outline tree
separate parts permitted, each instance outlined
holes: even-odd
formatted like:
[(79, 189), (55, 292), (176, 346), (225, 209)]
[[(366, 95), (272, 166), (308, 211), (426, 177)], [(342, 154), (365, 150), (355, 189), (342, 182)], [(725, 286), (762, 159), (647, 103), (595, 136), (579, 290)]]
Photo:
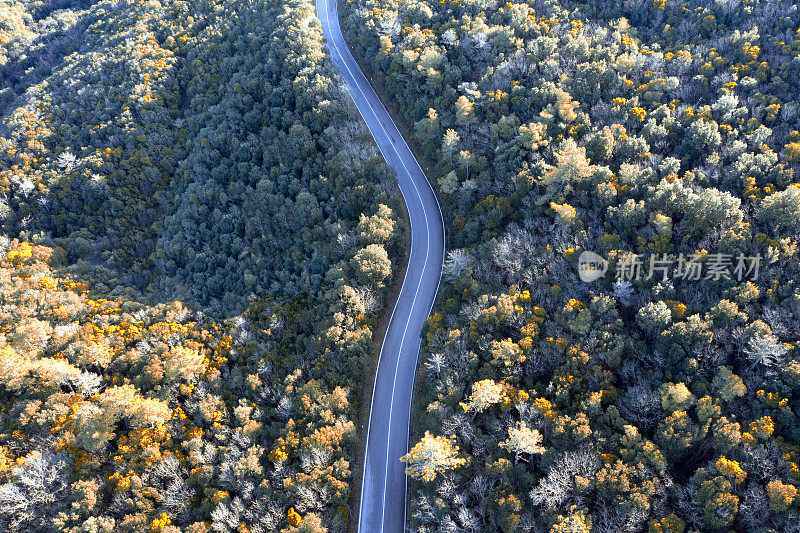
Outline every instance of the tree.
[(775, 372), (778, 365), (782, 364), (789, 349), (786, 345), (780, 342), (772, 333), (763, 335), (756, 335), (750, 339), (744, 349), (744, 353), (752, 363), (749, 369), (752, 369), (759, 365), (766, 367), (767, 372)]
[(448, 252), (447, 257), (443, 265), (443, 274), (447, 279), (454, 280), (459, 278), (464, 273), (469, 270), (474, 261), (472, 255), (468, 250), (462, 249), (455, 249)]
[(563, 141), (555, 152), (556, 166), (548, 166), (545, 174), (539, 182), (546, 187), (546, 195), (537, 202), (543, 203), (548, 199), (557, 202), (563, 201), (580, 183), (591, 175), (592, 167), (586, 158), (585, 148), (578, 147), (574, 140), (570, 138)]
[(457, 175), (455, 171), (450, 171), (449, 173), (439, 178), (438, 182), (440, 191), (445, 194), (451, 194), (455, 192), (459, 188), (459, 184)]
[(490, 379), (486, 379), (473, 383), (472, 392), (467, 403), (460, 403), (461, 407), (466, 411), (482, 412), (493, 405), (504, 401), (506, 388), (503, 384)]
[(591, 135), (587, 141), (586, 146), (586, 152), (589, 158), (596, 163), (608, 160), (612, 155), (615, 143), (614, 136), (610, 128), (606, 125), (602, 130)]
[(539, 122), (531, 122), (531, 123), (520, 125), (515, 141), (521, 150), (525, 150), (525, 153), (538, 150), (540, 146), (547, 146), (546, 126)]
[(501, 341), (492, 341), (491, 347), (492, 361), (494, 364), (508, 367), (516, 364), (524, 362), (526, 358), (518, 344), (510, 339), (506, 339)]
[(714, 441), (714, 446), (716, 450), (722, 453), (727, 453), (735, 447), (741, 442), (741, 427), (739, 423), (730, 420), (724, 416), (715, 421), (712, 427), (712, 433)]
[(679, 410), (687, 410), (696, 404), (696, 398), (688, 389), (684, 383), (665, 383), (660, 388), (662, 399), (662, 409), (668, 413), (672, 413)]
[(379, 204), (377, 210), (376, 214), (366, 217), (362, 212), (357, 228), (360, 237), (365, 244), (383, 244), (389, 241), (394, 234), (395, 226), (392, 210), (384, 204)]
[(689, 416), (685, 410), (678, 410), (669, 415), (668, 417), (660, 422), (657, 428), (655, 436), (655, 441), (662, 449), (669, 460), (674, 462), (679, 461), (685, 457), (691, 447), (702, 438), (701, 429)]
[(721, 146), (722, 140), (718, 126), (714, 121), (700, 120), (696, 120), (689, 126), (684, 143), (685, 149), (688, 153), (696, 157), (697, 156), (712, 154)]
[(473, 109), (473, 105), (465, 95), (461, 95), (455, 103), (456, 111), (456, 120), (459, 125), (467, 126), (475, 122), (476, 118)]
[[(733, 494), (733, 487), (730, 481), (725, 477), (721, 475), (702, 481), (698, 493), (699, 501), (703, 511), (704, 525), (709, 528), (724, 528), (731, 525), (735, 517), (738, 509), (739, 497)], [(696, 474), (697, 478), (702, 474)]]
[(558, 515), (555, 522), (550, 530), (553, 533), (588, 533), (592, 531), (592, 521), (591, 516), (587, 514), (585, 510), (580, 509), (576, 506), (572, 506), (566, 515)]
[(562, 227), (569, 228), (577, 226), (580, 222), (578, 218), (576, 209), (571, 205), (565, 203), (559, 204), (551, 201), (550, 205), (551, 209), (555, 212), (557, 221)]
[(795, 185), (791, 185), (783, 191), (769, 195), (761, 202), (755, 214), (757, 221), (770, 225), (778, 231), (793, 229), (800, 225), (800, 187)]
[(351, 263), (356, 273), (363, 282), (371, 284), (381, 284), (391, 273), (391, 263), (384, 247), (380, 244), (370, 244), (357, 252), (351, 261)]
[[(281, 533), (328, 533), (329, 530), (323, 524), (321, 517), (316, 513), (308, 513), (305, 517), (299, 520), (299, 523), (294, 523), (298, 521), (292, 516), (289, 520), (290, 527), (281, 530)], [(296, 512), (294, 514), (299, 518)]]
[(631, 282), (627, 281), (618, 281), (613, 283), (613, 293), (614, 297), (618, 299), (621, 304), (625, 305), (630, 305), (634, 292), (633, 286)]
[(548, 470), (546, 476), (540, 479), (538, 483), (529, 494), (534, 505), (543, 506), (547, 509), (555, 509), (568, 499), (572, 491), (576, 489), (576, 482), (578, 478), (591, 479), (601, 466), (601, 461), (597, 453), (590, 449), (579, 449), (579, 450), (559, 452), (560, 453), (554, 463)]
[(442, 142), (441, 153), (443, 158), (448, 161), (452, 159), (454, 155), (459, 152), (460, 142), (460, 137), (456, 131), (452, 129), (447, 129), (443, 136)]
[(57, 165), (61, 168), (66, 172), (70, 172), (75, 165), (77, 160), (76, 156), (69, 151), (64, 151), (57, 159)]
[(426, 116), (415, 123), (415, 132), (422, 142), (426, 146), (432, 143), (436, 143), (441, 135), (440, 131), (440, 122), (436, 110), (432, 108), (429, 108)]
[(724, 366), (719, 368), (718, 372), (714, 377), (712, 381), (712, 386), (717, 392), (724, 402), (730, 401), (735, 398), (745, 396), (747, 389), (742, 379), (733, 373), (730, 367)]
[(465, 464), (466, 460), (458, 456), (459, 448), (453, 444), (453, 439), (441, 436), (433, 436), (427, 431), (423, 438), (404, 456), (400, 460), (409, 464), (405, 472), (411, 476), (427, 482), (433, 481), (438, 474), (446, 472)]
[(724, 221), (738, 222), (744, 217), (740, 209), (741, 200), (726, 192), (721, 192), (716, 189), (705, 189), (698, 195), (690, 195), (682, 224), (686, 231), (695, 235), (701, 235), (716, 228)]
[(785, 148), (784, 156), (786, 160), (789, 164), (796, 164), (800, 163), (800, 142), (792, 142), (785, 145), (784, 150)]
[(683, 533), (685, 530), (685, 522), (675, 514), (673, 512), (668, 516), (655, 521), (655, 519), (651, 521), (648, 529), (648, 533)]
[(23, 531), (31, 527), (38, 530), (44, 527), (65, 503), (71, 474), (71, 464), (68, 453), (53, 454), (49, 451), (41, 452), (37, 450), (30, 453), (21, 465), (13, 468), (13, 481), (0, 486), (0, 524), (4, 524), (8, 531)]
[(652, 302), (639, 309), (636, 316), (636, 322), (643, 330), (652, 335), (658, 334), (669, 326), (672, 318), (670, 310), (666, 303), (662, 301)]
[(84, 403), (79, 405), (75, 413), (75, 417), (78, 428), (78, 443), (86, 450), (92, 452), (102, 451), (111, 439), (115, 437), (115, 425), (124, 418), (134, 428), (141, 428), (161, 426), (171, 417), (171, 411), (165, 403), (157, 399), (145, 398), (131, 385), (110, 387), (97, 397), (97, 403)]
[(590, 176), (592, 171), (592, 167), (586, 158), (586, 149), (578, 146), (573, 139), (569, 138), (561, 143), (555, 153), (556, 165), (551, 174), (553, 179), (562, 182), (568, 182), (579, 181)]
[(539, 454), (544, 453), (545, 449), (541, 444), (542, 437), (538, 430), (531, 429), (523, 422), (518, 422), (516, 426), (508, 428), (509, 438), (498, 445), (515, 454), (514, 464), (517, 464), (521, 453), (532, 454)]
[(739, 484), (743, 482), (747, 476), (747, 473), (742, 469), (739, 461), (729, 460), (723, 454), (715, 463), (718, 472), (734, 484)]
[(788, 509), (791, 504), (795, 501), (798, 491), (796, 487), (788, 483), (784, 483), (780, 480), (770, 480), (767, 485), (767, 494), (769, 498), (769, 507), (776, 512), (782, 512)]
[(287, 512), (287, 522), (292, 526), (297, 527), (301, 525), (303, 521), (302, 517), (296, 511), (293, 507), (290, 507)]

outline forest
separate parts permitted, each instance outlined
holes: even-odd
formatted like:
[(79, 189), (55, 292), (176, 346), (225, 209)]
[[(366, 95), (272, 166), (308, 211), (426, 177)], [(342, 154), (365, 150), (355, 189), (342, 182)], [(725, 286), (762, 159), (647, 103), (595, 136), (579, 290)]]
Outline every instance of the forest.
[[(341, 0), (342, 25), (351, 48), (414, 145), (443, 205), (448, 249), (438, 301), (424, 331), (409, 453), (403, 457), (410, 478), (407, 526), (412, 532), (800, 532), (800, 182), (800, 11), (793, 0), (519, 0)], [(399, 190), (326, 51), (313, 0), (0, 0), (0, 531), (56, 533), (343, 533), (350, 529), (359, 467), (359, 416), (374, 365), (376, 332), (408, 244), (404, 205)]]
[(372, 334), (405, 248), (404, 206), (395, 182), (331, 64), (311, 0), (180, 0), (37, 1), (2, 0), (0, 4), (0, 401), (0, 531), (91, 533), (346, 532), (357, 442), (356, 417), (374, 346)]
[[(415, 532), (583, 532), (800, 531), (800, 392), (798, 250), (800, 223), (800, 129), (797, 95), (800, 90), (800, 14), (795, 2), (783, 0), (626, 0), (621, 2), (570, 0), (491, 1), (487, 0), (350, 0), (343, 5), (345, 33), (354, 52), (430, 166), (449, 229), (443, 288), (424, 335), (411, 449), (404, 458), (410, 478), (407, 526)], [(578, 267), (588, 251), (606, 262), (603, 277), (582, 281)]]

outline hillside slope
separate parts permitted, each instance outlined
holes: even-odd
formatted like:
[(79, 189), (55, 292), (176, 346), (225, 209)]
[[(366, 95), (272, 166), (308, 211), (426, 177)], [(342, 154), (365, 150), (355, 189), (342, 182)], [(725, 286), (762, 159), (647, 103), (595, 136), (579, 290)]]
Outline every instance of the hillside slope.
[(226, 1), (0, 2), (0, 180), (2, 225), (0, 363), (0, 529), (7, 531), (125, 532), (344, 531), (347, 525), (358, 396), (373, 346), (372, 331), (404, 244), (400, 198), (395, 181), (345, 92), (326, 52), (311, 2)]

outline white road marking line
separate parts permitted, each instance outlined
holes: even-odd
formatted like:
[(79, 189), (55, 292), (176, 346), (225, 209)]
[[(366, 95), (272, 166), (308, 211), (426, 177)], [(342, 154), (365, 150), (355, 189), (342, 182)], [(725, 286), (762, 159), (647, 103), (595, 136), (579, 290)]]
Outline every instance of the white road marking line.
[[(425, 259), (406, 322), (398, 353), (394, 375), (392, 393), (389, 410), (389, 421), (387, 435), (386, 462), (384, 475), (383, 498), (381, 513), (381, 532), (383, 531), (385, 516), (386, 485), (388, 476), (389, 452), (391, 437), (391, 423), (400, 357), (417, 298), (428, 263), (431, 244), (431, 236), (426, 207), (418, 188), (395, 145), (395, 136), (390, 136), (372, 105), (369, 99), (362, 89), (358, 79), (353, 73), (344, 56), (339, 49), (334, 39), (326, 0), (317, 0), (323, 2), (325, 10), (325, 18), (331, 37), (332, 46), (350, 75), (352, 82), (356, 87), (383, 131), (385, 138), (390, 140), (396, 156), (410, 180), (419, 200), (425, 220), (427, 241)], [(363, 499), (371, 421), (373, 410), (377, 373), (380, 368), (381, 358), (385, 342), (381, 345), (375, 379), (373, 385), (373, 395), (371, 401), (365, 449), (364, 467), (362, 473), (361, 501), (359, 507), (359, 531), (361, 531), (363, 510)], [(442, 255), (442, 266), (444, 258), (444, 225), (443, 216), (438, 200), (426, 176), (413, 153), (404, 143), (409, 153), (416, 164), (419, 171), (425, 179), (437, 205), (442, 223), (443, 240)], [(389, 118), (396, 131), (400, 132), (391, 116), (367, 79), (359, 69), (358, 71), (370, 87), (375, 98), (379, 101), (384, 112)], [(385, 341), (400, 299), (399, 294), (384, 336)], [(429, 316), (441, 283), (441, 266), (436, 290), (428, 312)], [(409, 222), (411, 226), (411, 247), (412, 251), (409, 256), (409, 268), (411, 264), (411, 255), (413, 251), (413, 223), (409, 214)], [(412, 396), (415, 379), (418, 357), (417, 353), (412, 380)], [(406, 450), (408, 450), (411, 417), (409, 411), (409, 429), (406, 436)], [(408, 267), (400, 293), (403, 293), (408, 276)], [(336, 24), (339, 34), (342, 35), (337, 15)], [(365, 116), (365, 122), (368, 129), (372, 130)], [(403, 498), (406, 511), (407, 509), (407, 498)], [(384, 151), (376, 141), (381, 152)], [(404, 530), (406, 515), (404, 511)], [(407, 482), (405, 489), (407, 493)]]
[[(414, 188), (423, 211), (426, 227), (426, 252), (425, 259), (415, 291), (411, 307), (408, 313), (396, 361), (393, 379), (392, 393), (390, 401), (384, 475), (383, 481), (380, 531), (383, 532), (385, 520), (386, 486), (388, 479), (389, 457), (392, 428), (393, 411), (397, 378), (400, 360), (409, 324), (413, 316), (413, 312), (422, 282), (428, 261), (430, 249), (430, 230), (427, 219), (427, 212), (419, 190), (395, 145), (392, 142), (392, 148), (396, 156), (409, 178)], [(332, 44), (366, 103), (382, 130), (386, 139), (392, 140), (383, 124), (358, 83), (358, 81), (337, 46), (335, 40), (332, 39)], [(359, 532), (361, 528), (361, 513), (364, 505), (360, 505), (359, 514)], [(326, 13), (327, 22), (330, 26), (329, 13)], [(363, 496), (364, 485), (362, 481), (362, 494)], [(375, 381), (377, 384), (377, 373)]]

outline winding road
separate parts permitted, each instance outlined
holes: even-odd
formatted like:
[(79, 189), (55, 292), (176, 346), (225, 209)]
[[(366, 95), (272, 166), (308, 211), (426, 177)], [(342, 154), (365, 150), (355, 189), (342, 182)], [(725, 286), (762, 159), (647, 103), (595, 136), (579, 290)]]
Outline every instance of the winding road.
[(366, 441), (358, 524), (359, 533), (403, 532), (405, 528), (406, 506), (406, 484), (405, 465), (398, 459), (408, 452), (411, 402), (420, 343), (421, 328), (430, 314), (440, 281), (444, 254), (444, 231), (442, 214), (436, 197), (422, 169), (384, 106), (348, 49), (339, 24), (336, 0), (317, 0), (317, 12), (330, 53), (357, 107), (388, 164), (395, 170), (411, 223), (411, 249), (405, 278), (382, 343), (374, 383)]

